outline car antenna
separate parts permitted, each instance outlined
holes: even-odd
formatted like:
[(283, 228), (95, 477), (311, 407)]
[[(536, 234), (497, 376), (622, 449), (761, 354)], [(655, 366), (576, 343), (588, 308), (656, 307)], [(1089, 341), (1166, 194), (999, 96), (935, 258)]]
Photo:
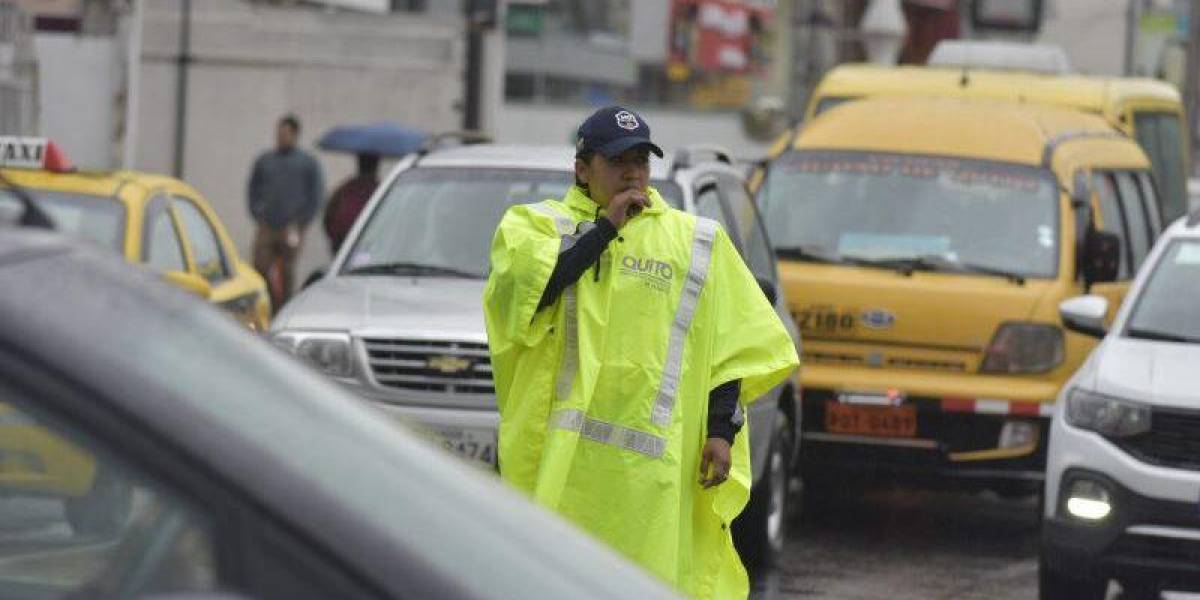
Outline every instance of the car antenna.
[(964, 64), (962, 70), (961, 76), (959, 81), (960, 87), (967, 88), (970, 84), (970, 78), (969, 67)]
[(13, 183), (7, 178), (0, 174), (0, 183), (9, 188), (19, 201), (23, 204), (24, 210), (17, 224), (23, 227), (34, 227), (52, 230), (56, 229), (54, 222), (36, 203), (23, 188)]

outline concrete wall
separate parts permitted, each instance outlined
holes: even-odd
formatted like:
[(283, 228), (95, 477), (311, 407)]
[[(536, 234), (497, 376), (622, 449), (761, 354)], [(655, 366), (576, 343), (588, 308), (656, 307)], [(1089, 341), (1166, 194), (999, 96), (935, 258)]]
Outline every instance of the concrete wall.
[(116, 165), (118, 153), (112, 142), (118, 116), (115, 107), (121, 88), (121, 66), (119, 50), (113, 38), (80, 37), (70, 34), (37, 34), (34, 39), (38, 65), (39, 134), (54, 140), (75, 165), (86, 168), (106, 169)]
[[(654, 140), (668, 152), (683, 145), (702, 143), (719, 144), (726, 147), (739, 157), (757, 157), (765, 154), (768, 145), (750, 139), (743, 133), (739, 115), (728, 112), (698, 112), (654, 109), (644, 110), (632, 107), (640, 112), (651, 127)], [(496, 131), (497, 141), (508, 143), (554, 144), (571, 144), (578, 125), (596, 108), (587, 106), (536, 105), (508, 104), (501, 109), (501, 118)]]
[(1049, 0), (1045, 22), (1037, 38), (1038, 42), (1062, 45), (1077, 72), (1086, 74), (1120, 76), (1124, 73), (1128, 0)]
[[(407, 15), (374, 15), (252, 5), (234, 0), (193, 1), (192, 50), (194, 57), (189, 72), (183, 178), (199, 189), (216, 209), (247, 260), (254, 228), (246, 208), (245, 185), (253, 159), (272, 145), (276, 121), (283, 113), (294, 112), (303, 122), (301, 145), (315, 152), (324, 169), (328, 192), (353, 171), (353, 157), (314, 151), (313, 145), (322, 132), (334, 125), (388, 120), (433, 131), (459, 128), (462, 117), (456, 105), (460, 101), (463, 57), (459, 19)], [(179, 20), (177, 0), (155, 0), (146, 4), (135, 164), (146, 171), (172, 172), (175, 143), (176, 95)], [(317, 224), (309, 232), (299, 261), (300, 277), (329, 260), (328, 242)]]

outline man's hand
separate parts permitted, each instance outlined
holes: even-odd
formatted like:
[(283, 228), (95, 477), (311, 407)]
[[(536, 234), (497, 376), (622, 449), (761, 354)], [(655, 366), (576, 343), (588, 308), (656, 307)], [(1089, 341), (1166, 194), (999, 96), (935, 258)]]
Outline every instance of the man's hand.
[(719, 438), (708, 438), (703, 449), (700, 466), (701, 477), (700, 482), (705, 489), (719, 485), (727, 479), (731, 465), (731, 450), (730, 445), (726, 440)]
[(629, 189), (615, 195), (610, 201), (607, 207), (608, 211), (607, 218), (617, 230), (621, 229), (628, 220), (638, 214), (641, 210), (649, 205), (650, 201), (643, 190)]

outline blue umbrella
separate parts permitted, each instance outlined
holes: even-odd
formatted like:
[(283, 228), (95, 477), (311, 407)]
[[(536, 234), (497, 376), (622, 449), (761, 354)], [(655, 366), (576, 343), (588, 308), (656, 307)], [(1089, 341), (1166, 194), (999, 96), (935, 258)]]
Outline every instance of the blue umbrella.
[(318, 147), (324, 150), (361, 154), (372, 154), (397, 157), (417, 151), (429, 136), (426, 132), (393, 123), (382, 122), (373, 124), (339, 126), (329, 130), (318, 140)]

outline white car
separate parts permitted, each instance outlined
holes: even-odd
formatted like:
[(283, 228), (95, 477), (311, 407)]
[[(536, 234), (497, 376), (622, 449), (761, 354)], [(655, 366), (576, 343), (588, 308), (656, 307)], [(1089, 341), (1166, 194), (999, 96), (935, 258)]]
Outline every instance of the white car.
[(1052, 423), (1046, 475), (1044, 519), (1039, 584), (1041, 598), (1102, 599), (1110, 578), (1120, 581), (1127, 598), (1157, 598), (1161, 590), (1200, 591), (1200, 211), (1173, 224), (1160, 239), (1134, 283), (1110, 328), (1105, 329), (1106, 301), (1099, 296), (1083, 296), (1064, 301), (1059, 308), (1066, 328), (1104, 339), (1062, 391)]

